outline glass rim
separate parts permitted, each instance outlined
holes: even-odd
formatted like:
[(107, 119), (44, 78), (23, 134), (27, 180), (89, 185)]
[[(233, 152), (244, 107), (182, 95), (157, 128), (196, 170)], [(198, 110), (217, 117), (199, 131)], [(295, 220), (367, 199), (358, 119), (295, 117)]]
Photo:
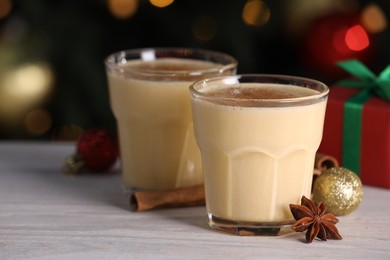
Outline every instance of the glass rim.
[[(153, 47), (151, 48), (145, 48), (129, 49), (115, 52), (107, 56), (104, 60), (104, 64), (111, 69), (119, 69), (128, 72), (134, 73), (145, 76), (198, 76), (208, 74), (222, 73), (237, 68), (238, 62), (233, 56), (222, 52), (198, 48), (172, 47)], [(135, 60), (139, 59), (147, 61), (152, 61), (163, 58), (192, 59), (202, 61), (209, 61), (221, 66), (217, 66), (206, 69), (184, 70), (157, 70), (138, 68), (124, 69), (120, 64), (125, 64), (130, 60)], [(218, 61), (217, 59), (227, 61), (223, 63)], [(164, 54), (163, 56), (158, 56)]]
[[(189, 89), (192, 96), (201, 99), (209, 101), (214, 101), (219, 103), (222, 101), (224, 105), (229, 106), (229, 103), (233, 104), (251, 102), (262, 104), (284, 104), (287, 106), (292, 106), (297, 103), (308, 102), (322, 99), (328, 96), (329, 92), (329, 87), (323, 82), (313, 79), (305, 77), (287, 75), (277, 74), (237, 74), (239, 75), (224, 76), (209, 78), (196, 81), (190, 85)], [(286, 98), (275, 98), (271, 99), (259, 98), (246, 98), (230, 97), (212, 96), (198, 90), (197, 87), (206, 85), (220, 81), (225, 85), (230, 84), (238, 84), (240, 79), (253, 79), (253, 81), (243, 82), (241, 83), (257, 83), (285, 85), (289, 85), (301, 87), (305, 87), (305, 83), (308, 85), (314, 85), (322, 89), (317, 94), (300, 97)], [(268, 79), (286, 81), (286, 83), (283, 82), (259, 81), (259, 79)], [(287, 80), (297, 84), (287, 83)]]

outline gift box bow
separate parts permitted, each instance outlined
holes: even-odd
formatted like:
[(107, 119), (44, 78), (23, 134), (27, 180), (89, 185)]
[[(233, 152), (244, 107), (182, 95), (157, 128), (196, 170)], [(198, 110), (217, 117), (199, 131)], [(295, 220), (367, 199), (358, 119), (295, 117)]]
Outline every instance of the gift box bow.
[(378, 77), (370, 70), (363, 64), (359, 61), (354, 59), (352, 60), (342, 61), (337, 63), (338, 66), (348, 72), (356, 78), (356, 80), (342, 80), (337, 83), (341, 86), (359, 88), (363, 88), (365, 92), (372, 92), (383, 99), (390, 100), (390, 64), (380, 73)]
[(343, 132), (342, 155), (342, 165), (360, 175), (361, 134), (362, 124), (362, 114), (364, 103), (374, 95), (386, 100), (390, 100), (390, 64), (377, 76), (363, 64), (359, 61), (354, 59), (338, 62), (336, 65), (353, 75), (355, 79), (347, 79), (339, 81), (336, 85), (347, 87), (362, 88), (362, 91), (348, 99), (344, 105)]

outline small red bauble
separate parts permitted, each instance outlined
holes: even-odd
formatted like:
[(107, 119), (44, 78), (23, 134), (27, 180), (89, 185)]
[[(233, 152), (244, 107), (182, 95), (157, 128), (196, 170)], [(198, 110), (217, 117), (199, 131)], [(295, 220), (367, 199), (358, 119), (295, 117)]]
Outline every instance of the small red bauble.
[(81, 136), (78, 141), (77, 148), (77, 154), (80, 156), (84, 163), (84, 165), (88, 170), (95, 171), (104, 171), (109, 169), (115, 162), (119, 154), (118, 143), (116, 136), (109, 131), (102, 129), (91, 129), (85, 131)]

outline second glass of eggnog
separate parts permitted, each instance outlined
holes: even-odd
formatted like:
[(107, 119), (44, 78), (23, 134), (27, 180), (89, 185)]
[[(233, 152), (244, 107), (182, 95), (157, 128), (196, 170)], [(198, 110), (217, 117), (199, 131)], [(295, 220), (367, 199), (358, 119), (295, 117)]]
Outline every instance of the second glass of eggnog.
[(194, 81), (210, 77), (236, 74), (237, 61), (232, 57), (222, 53), (207, 50), (176, 48), (157, 48), (153, 49), (142, 49), (123, 51), (110, 55), (105, 61), (108, 82), (111, 107), (116, 119), (119, 137), (121, 166), (123, 181), (126, 188), (150, 190), (160, 190), (193, 185), (203, 183), (203, 177), (199, 150), (194, 139), (190, 101), (188, 94), (188, 88)]
[(272, 75), (239, 75), (204, 80), (194, 83), (190, 88), (196, 140), (200, 148), (203, 165), (207, 208), (209, 223), (212, 228), (240, 235), (279, 235), (288, 232), (294, 219), (289, 209), (289, 204), (300, 204), (301, 195), (310, 196), (312, 183), (315, 155), (321, 141), (327, 98), (329, 90), (325, 84), (314, 80), (290, 76)]

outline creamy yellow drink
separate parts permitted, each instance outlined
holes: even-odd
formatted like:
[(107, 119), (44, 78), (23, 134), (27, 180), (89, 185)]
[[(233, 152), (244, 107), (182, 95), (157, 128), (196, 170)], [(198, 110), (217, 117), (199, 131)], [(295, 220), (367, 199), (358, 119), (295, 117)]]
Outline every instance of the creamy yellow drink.
[[(160, 58), (149, 61), (139, 60), (129, 60), (122, 64), (117, 64), (116, 69), (107, 72), (111, 107), (117, 121), (120, 143), (120, 153), (123, 181), (125, 186), (135, 188), (157, 190), (167, 189), (203, 183), (203, 176), (199, 150), (194, 138), (190, 102), (188, 95), (188, 88), (194, 80), (203, 78), (201, 73), (190, 77), (187, 72), (195, 71), (203, 72), (211, 69), (222, 68), (223, 65), (207, 61), (189, 59), (167, 58)], [(219, 71), (213, 74), (219, 75)]]
[(200, 94), (206, 97), (193, 97), (192, 104), (196, 138), (201, 151), (205, 177), (206, 201), (209, 218), (219, 218), (225, 220), (240, 222), (265, 223), (286, 223), (293, 219), (289, 209), (289, 203), (299, 204), (302, 195), (310, 197), (315, 155), (321, 141), (323, 124), (326, 105), (326, 97), (315, 102), (303, 102), (299, 104), (291, 104), (285, 102), (276, 106), (273, 100), (290, 99), (297, 99), (319, 95), (317, 90), (289, 85), (262, 83), (252, 83), (224, 86), (221, 81), (209, 81), (207, 87), (198, 90)]

